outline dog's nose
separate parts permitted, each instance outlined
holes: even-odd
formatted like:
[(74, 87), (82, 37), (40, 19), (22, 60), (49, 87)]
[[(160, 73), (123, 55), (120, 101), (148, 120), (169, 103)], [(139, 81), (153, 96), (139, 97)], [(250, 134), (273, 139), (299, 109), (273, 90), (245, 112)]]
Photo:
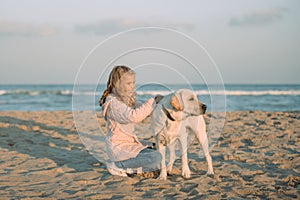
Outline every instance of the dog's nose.
[(203, 103), (202, 108), (204, 111), (207, 109), (207, 106), (204, 104)]

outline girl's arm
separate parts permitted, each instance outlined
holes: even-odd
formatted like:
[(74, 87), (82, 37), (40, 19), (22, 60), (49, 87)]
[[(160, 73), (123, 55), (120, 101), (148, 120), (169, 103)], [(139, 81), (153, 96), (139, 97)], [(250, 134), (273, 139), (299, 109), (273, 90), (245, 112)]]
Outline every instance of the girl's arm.
[(137, 123), (140, 122), (150, 115), (153, 110), (154, 106), (156, 105), (154, 99), (152, 98), (148, 100), (148, 101), (137, 108), (132, 108), (128, 107), (125, 103), (114, 98), (109, 106), (108, 115), (108, 117), (120, 123), (128, 123), (133, 122)]

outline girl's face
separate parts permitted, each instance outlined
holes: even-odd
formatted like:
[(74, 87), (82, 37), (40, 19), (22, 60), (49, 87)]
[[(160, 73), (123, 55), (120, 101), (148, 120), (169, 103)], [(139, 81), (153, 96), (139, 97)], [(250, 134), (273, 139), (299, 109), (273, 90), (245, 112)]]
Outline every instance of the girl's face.
[(135, 75), (131, 73), (128, 73), (124, 74), (121, 78), (119, 86), (119, 90), (121, 91), (118, 91), (124, 95), (129, 96), (133, 94), (135, 90)]

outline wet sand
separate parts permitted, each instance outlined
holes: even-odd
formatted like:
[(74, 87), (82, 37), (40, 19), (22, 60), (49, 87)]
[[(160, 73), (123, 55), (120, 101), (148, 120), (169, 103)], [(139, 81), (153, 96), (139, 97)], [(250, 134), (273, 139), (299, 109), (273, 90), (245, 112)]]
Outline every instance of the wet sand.
[[(215, 174), (211, 176), (206, 175), (206, 162), (203, 157), (199, 157), (198, 152), (200, 147), (196, 140), (190, 147), (189, 154), (189, 165), (193, 174), (190, 179), (184, 179), (181, 175), (181, 160), (176, 160), (173, 173), (168, 176), (168, 180), (164, 181), (140, 176), (126, 177), (110, 176), (105, 166), (89, 154), (79, 137), (76, 131), (71, 111), (62, 111), (48, 112), (44, 111), (36, 112), (2, 111), (0, 115), (0, 199), (43, 199), (151, 199), (246, 199), (300, 199), (300, 112), (268, 112), (254, 111), (232, 112), (227, 113), (225, 125), (218, 141), (211, 152)], [(205, 117), (208, 123), (214, 115), (208, 113)], [(100, 114), (99, 121), (101, 125), (106, 124)]]

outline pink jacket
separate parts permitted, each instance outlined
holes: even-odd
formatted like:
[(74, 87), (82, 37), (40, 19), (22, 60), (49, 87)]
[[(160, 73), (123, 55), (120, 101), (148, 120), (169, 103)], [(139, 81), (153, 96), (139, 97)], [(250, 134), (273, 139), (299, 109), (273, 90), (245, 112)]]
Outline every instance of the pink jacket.
[(103, 106), (103, 113), (107, 122), (108, 128), (108, 134), (106, 140), (107, 150), (109, 158), (113, 161), (120, 161), (125, 160), (136, 157), (140, 151), (146, 148), (138, 139), (135, 133), (135, 124), (143, 120), (150, 115), (153, 109), (156, 104), (153, 98), (150, 99), (144, 104), (135, 109), (127, 106), (126, 104), (119, 100), (113, 95), (109, 95), (106, 100), (105, 104)]

